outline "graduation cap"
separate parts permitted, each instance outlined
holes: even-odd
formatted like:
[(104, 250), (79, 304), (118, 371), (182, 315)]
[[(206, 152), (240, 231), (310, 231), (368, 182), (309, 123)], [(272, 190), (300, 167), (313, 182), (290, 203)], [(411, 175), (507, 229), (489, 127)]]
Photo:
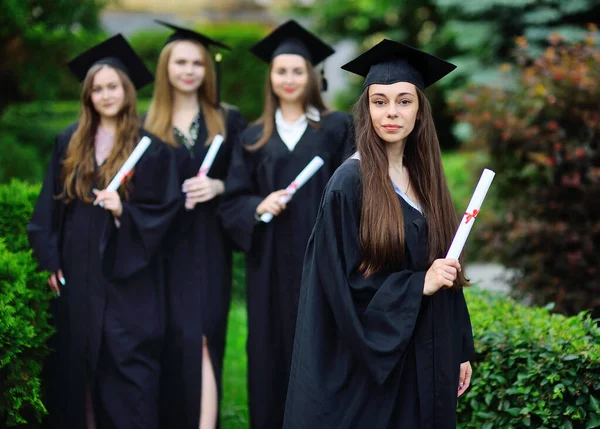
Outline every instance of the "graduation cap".
[[(301, 56), (315, 66), (323, 61), (336, 51), (316, 36), (301, 26), (295, 20), (290, 20), (278, 27), (268, 35), (250, 48), (250, 51), (266, 63), (270, 63), (276, 56), (284, 54), (293, 54)], [(324, 77), (324, 72), (322, 68), (321, 73), (323, 81), (323, 90), (327, 89), (327, 83)]]
[(363, 84), (363, 89), (373, 84), (379, 84), (388, 85), (399, 82), (409, 82), (422, 90), (436, 82), (454, 70), (457, 66), (444, 60), (417, 49), (404, 44), (387, 39), (385, 39), (356, 58), (340, 68), (366, 78)]
[[(230, 50), (230, 47), (223, 43), (210, 38), (198, 32), (169, 23), (161, 20), (155, 19), (154, 22), (171, 29), (175, 31), (170, 35), (165, 43), (165, 45), (175, 41), (184, 40), (190, 40), (199, 42), (208, 50), (212, 46), (214, 46), (225, 49)], [(222, 59), (221, 54), (215, 54), (216, 84), (217, 92), (216, 96), (217, 100), (216, 105), (220, 106), (220, 87), (221, 73), (220, 64)]]
[(123, 72), (130, 78), (136, 89), (140, 89), (153, 81), (153, 77), (142, 61), (121, 34), (118, 34), (89, 49), (73, 59), (68, 64), (69, 70), (81, 81), (83, 81), (91, 67), (98, 64), (102, 64), (110, 66)]
[(155, 19), (154, 21), (159, 24), (175, 31), (168, 37), (168, 38), (165, 44), (180, 40), (191, 40), (199, 42), (207, 48), (214, 46), (225, 49), (230, 50), (231, 48), (223, 43), (210, 38), (198, 32), (169, 23), (161, 20)]

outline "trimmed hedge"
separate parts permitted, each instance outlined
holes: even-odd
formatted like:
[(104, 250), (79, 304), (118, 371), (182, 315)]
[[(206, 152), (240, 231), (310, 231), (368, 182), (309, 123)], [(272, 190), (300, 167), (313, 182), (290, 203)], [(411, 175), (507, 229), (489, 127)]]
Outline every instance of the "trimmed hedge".
[(53, 296), (45, 284), (47, 274), (35, 272), (36, 265), (32, 258), (26, 238), (25, 229), (40, 187), (27, 185), (14, 181), (9, 185), (0, 186), (0, 384), (0, 427), (13, 426), (40, 418), (46, 411), (42, 402), (40, 377), (44, 360), (49, 352), (46, 343), (53, 331), (49, 323), (49, 303)]
[(473, 375), (471, 386), (465, 397), (459, 398), (459, 427), (483, 429), (500, 428), (600, 428), (600, 328), (586, 313), (571, 317), (551, 313), (550, 308), (525, 307), (502, 295), (487, 292), (473, 288), (465, 292), (471, 315), (475, 339), (476, 357), (472, 363)]

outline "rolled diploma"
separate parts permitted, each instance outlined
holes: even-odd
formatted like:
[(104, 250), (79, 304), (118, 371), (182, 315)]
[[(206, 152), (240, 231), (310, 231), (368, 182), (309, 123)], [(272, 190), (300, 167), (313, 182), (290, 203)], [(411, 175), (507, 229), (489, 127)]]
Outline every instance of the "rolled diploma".
[(484, 169), (473, 195), (456, 233), (446, 257), (449, 258), (458, 259), (463, 249), (475, 220), (481, 209), (482, 204), (494, 178), (495, 174), (492, 170)]
[(200, 167), (198, 172), (197, 177), (201, 177), (206, 176), (211, 167), (222, 144), (224, 140), (223, 135), (217, 134), (213, 139), (211, 144), (206, 154)]
[[(289, 202), (297, 190), (301, 187), (323, 166), (324, 162), (322, 158), (316, 155), (311, 161), (298, 175), (294, 180), (286, 189), (289, 193), (287, 196), (279, 198), (281, 202), (285, 203)], [(269, 212), (265, 212), (260, 217), (261, 221), (265, 223), (269, 223), (273, 219), (273, 215)]]
[[(115, 191), (116, 192), (124, 178), (131, 172), (141, 157), (145, 152), (151, 143), (151, 139), (147, 136), (143, 136), (129, 157), (118, 172), (111, 181), (105, 190)], [(101, 201), (100, 206), (102, 207), (104, 206)]]

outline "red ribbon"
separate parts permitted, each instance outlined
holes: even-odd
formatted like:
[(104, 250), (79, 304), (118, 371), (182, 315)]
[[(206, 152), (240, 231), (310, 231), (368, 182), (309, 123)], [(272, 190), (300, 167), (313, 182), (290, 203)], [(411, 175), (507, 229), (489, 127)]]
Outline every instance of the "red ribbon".
[(292, 182), (288, 187), (288, 191), (294, 191), (298, 188), (298, 184), (296, 182)]
[(128, 172), (128, 173), (124, 175), (121, 181), (122, 184), (126, 182), (125, 181), (130, 177), (133, 176), (134, 172), (134, 169), (133, 169)]
[(207, 174), (209, 169), (205, 167), (201, 169), (198, 174), (197, 177), (202, 177), (206, 175)]
[(479, 210), (474, 208), (473, 213), (469, 213), (467, 211), (465, 214), (467, 217), (465, 223), (466, 224), (468, 224), (471, 219), (475, 219), (479, 213)]

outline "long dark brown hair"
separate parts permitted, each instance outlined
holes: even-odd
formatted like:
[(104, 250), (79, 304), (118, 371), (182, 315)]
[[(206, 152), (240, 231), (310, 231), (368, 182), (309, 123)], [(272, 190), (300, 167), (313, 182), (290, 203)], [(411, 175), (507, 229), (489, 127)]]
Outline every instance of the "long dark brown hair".
[[(271, 62), (266, 78), (265, 86), (263, 110), (262, 114), (255, 124), (263, 126), (263, 132), (261, 138), (254, 144), (246, 148), (252, 151), (260, 149), (271, 137), (275, 127), (275, 123), (274, 119), (276, 110), (279, 106), (279, 100), (273, 89), (270, 77), (273, 63)], [(305, 60), (308, 76), (308, 82), (303, 97), (304, 110), (306, 111), (309, 106), (316, 108), (322, 114), (327, 113), (327, 109), (321, 96), (321, 90), (318, 78), (313, 66), (309, 61)], [(309, 125), (318, 128), (318, 123), (308, 120)]]
[[(121, 110), (117, 115), (117, 125), (113, 147), (105, 163), (96, 170), (95, 161), (95, 139), (100, 121), (100, 116), (94, 107), (91, 98), (94, 80), (97, 73), (108, 65), (94, 65), (88, 72), (82, 84), (80, 117), (77, 128), (70, 140), (61, 172), (61, 177), (64, 187), (62, 196), (69, 200), (77, 198), (86, 202), (91, 202), (95, 199), (89, 195), (93, 184), (101, 190), (107, 186), (132, 152), (139, 139), (139, 130), (141, 123), (136, 109), (137, 100), (135, 87), (127, 75), (121, 71), (113, 68), (117, 73), (124, 89), (124, 101)], [(126, 186), (121, 186), (119, 191), (122, 198), (127, 198)]]
[[(362, 203), (360, 227), (360, 238), (362, 246), (363, 260), (360, 269), (367, 276), (382, 271), (394, 270), (404, 265), (405, 247), (403, 212), (389, 176), (389, 162), (385, 144), (376, 133), (372, 123), (369, 107), (369, 90), (367, 86), (353, 109), (357, 147), (360, 157), (360, 168), (362, 179)], [(419, 111), (414, 129), (407, 138), (404, 151), (404, 164), (408, 169), (410, 181), (428, 224), (428, 264), (445, 255), (451, 243), (458, 224), (458, 219), (451, 199), (442, 164), (440, 147), (432, 115), (430, 103), (422, 92), (417, 88)], [(469, 285), (462, 271), (455, 282), (455, 288)]]
[[(173, 41), (165, 46), (160, 53), (156, 73), (153, 97), (144, 125), (145, 129), (154, 134), (164, 141), (172, 146), (177, 146), (174, 136), (172, 119), (173, 113), (174, 90), (169, 80), (168, 65), (173, 49), (180, 41)], [(205, 145), (209, 146), (215, 135), (220, 134), (226, 138), (226, 129), (223, 108), (217, 106), (217, 92), (216, 75), (212, 58), (209, 52), (201, 43), (191, 40), (184, 40), (195, 45), (200, 50), (205, 69), (205, 76), (198, 90), (198, 99), (203, 117), (207, 128), (208, 134)]]

